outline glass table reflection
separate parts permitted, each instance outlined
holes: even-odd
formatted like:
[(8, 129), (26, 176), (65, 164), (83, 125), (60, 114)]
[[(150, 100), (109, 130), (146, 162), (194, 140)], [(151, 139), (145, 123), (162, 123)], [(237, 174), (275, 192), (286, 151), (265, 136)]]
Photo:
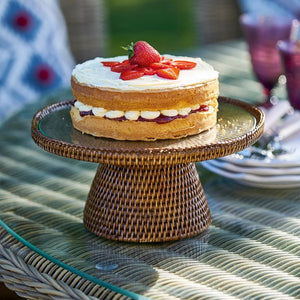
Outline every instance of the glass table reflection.
[[(86, 297), (96, 297), (98, 289), (104, 289), (107, 297), (119, 295), (136, 299), (297, 299), (300, 294), (300, 223), (300, 198), (299, 189), (266, 189), (250, 188), (212, 174), (202, 168), (199, 162), (197, 166), (212, 214), (212, 225), (203, 233), (195, 237), (174, 242), (147, 244), (116, 242), (100, 238), (87, 231), (82, 224), (82, 214), (87, 194), (98, 165), (55, 156), (44, 151), (34, 144), (30, 136), (30, 121), (35, 111), (48, 104), (71, 97), (70, 91), (63, 91), (28, 107), (2, 125), (0, 143), (0, 207), (1, 243), (7, 250), (18, 254), (26, 263), (26, 251), (18, 245), (22, 244), (36, 254), (36, 259), (43, 257), (59, 268), (60, 275), (53, 281), (53, 290), (68, 270), (75, 275), (67, 284), (83, 278), (95, 284), (93, 289), (85, 290)], [(225, 44), (222, 54), (224, 56), (230, 44)], [(42, 272), (52, 276), (45, 268)], [(222, 48), (216, 48), (216, 53), (221, 52)], [(242, 44), (240, 52), (244, 55)], [(0, 274), (4, 271), (0, 268)]]

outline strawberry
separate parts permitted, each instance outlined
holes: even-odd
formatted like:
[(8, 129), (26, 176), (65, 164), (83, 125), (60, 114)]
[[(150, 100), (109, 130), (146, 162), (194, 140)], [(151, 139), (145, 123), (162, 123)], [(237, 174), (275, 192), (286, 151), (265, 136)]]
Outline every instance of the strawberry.
[(138, 66), (136, 65), (132, 65), (128, 63), (124, 62), (126, 63), (120, 63), (116, 65), (111, 66), (111, 71), (115, 72), (120, 73), (124, 71), (131, 70), (136, 67)]
[(175, 67), (169, 67), (171, 68), (160, 69), (156, 70), (156, 74), (160, 77), (168, 79), (176, 80), (177, 79), (179, 75), (180, 69), (179, 69)]
[(100, 62), (104, 65), (102, 66), (111, 67), (115, 65), (120, 64), (120, 62), (114, 61), (102, 61), (104, 62)]
[(164, 64), (160, 62), (155, 62), (157, 63), (153, 63), (149, 66), (153, 69), (156, 70), (161, 69), (170, 68), (170, 65)]
[(180, 69), (180, 70), (191, 69), (195, 67), (196, 67), (197, 64), (195, 62), (187, 61), (181, 61), (177, 60), (179, 61), (173, 61), (172, 64), (176, 67)]
[(125, 70), (127, 71), (123, 71), (120, 75), (120, 79), (125, 80), (130, 80), (139, 78), (143, 76), (144, 74), (144, 72), (135, 70)]
[(139, 68), (134, 68), (134, 70), (140, 71), (144, 73), (144, 75), (154, 75), (156, 74), (156, 70), (155, 70), (150, 67), (137, 67)]
[(162, 63), (168, 65), (173, 65), (173, 59), (167, 59), (164, 57), (162, 57), (161, 62)]
[(151, 46), (151, 45), (144, 41), (139, 41), (135, 43), (131, 43), (128, 47), (124, 47), (122, 48), (128, 51), (128, 57), (131, 65), (132, 64), (136, 64), (140, 67), (147, 67), (156, 62), (160, 62), (161, 58), (161, 57), (158, 51)]

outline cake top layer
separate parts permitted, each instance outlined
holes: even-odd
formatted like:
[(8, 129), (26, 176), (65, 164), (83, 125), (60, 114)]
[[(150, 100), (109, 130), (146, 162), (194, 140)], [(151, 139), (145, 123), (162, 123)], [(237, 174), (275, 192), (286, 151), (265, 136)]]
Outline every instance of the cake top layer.
[(123, 61), (127, 59), (127, 56), (119, 56), (111, 58), (104, 58), (98, 57), (80, 64), (76, 65), (71, 75), (76, 79), (78, 83), (93, 87), (104, 89), (116, 89), (124, 91), (143, 90), (184, 88), (197, 86), (210, 81), (216, 80), (218, 77), (218, 72), (213, 69), (213, 67), (199, 58), (196, 58), (180, 56), (164, 55), (165, 58), (170, 58), (174, 60), (178, 60), (191, 61), (197, 64), (195, 68), (188, 70), (181, 70), (178, 79), (173, 80), (162, 78), (156, 75), (150, 75), (131, 80), (127, 80), (125, 81), (120, 79), (120, 74), (112, 71), (107, 67), (103, 66), (101, 62), (108, 61)]

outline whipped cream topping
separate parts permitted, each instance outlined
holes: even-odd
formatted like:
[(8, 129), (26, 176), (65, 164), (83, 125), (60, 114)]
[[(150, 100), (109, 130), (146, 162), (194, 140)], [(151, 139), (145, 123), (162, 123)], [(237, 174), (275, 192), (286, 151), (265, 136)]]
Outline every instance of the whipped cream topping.
[(121, 56), (110, 58), (104, 58), (98, 57), (80, 64), (76, 65), (71, 75), (81, 84), (84, 84), (91, 87), (97, 87), (105, 89), (120, 89), (124, 91), (137, 90), (170, 89), (168, 88), (185, 88), (188, 86), (200, 85), (218, 78), (218, 72), (213, 69), (213, 67), (199, 58), (194, 58), (181, 56), (163, 55), (166, 58), (170, 58), (174, 60), (182, 60), (195, 62), (197, 64), (195, 68), (188, 70), (181, 70), (178, 79), (173, 80), (162, 78), (156, 75), (146, 75), (137, 79), (129, 80), (124, 81), (120, 79), (120, 73), (112, 72), (109, 67), (103, 66), (101, 62), (104, 61), (117, 61), (121, 62), (127, 59), (127, 56)]
[[(93, 107), (89, 105), (86, 105), (81, 102), (76, 100), (74, 104), (75, 108), (76, 108), (81, 112), (87, 112), (92, 111), (93, 115), (99, 117), (105, 117), (111, 119), (115, 119), (124, 117), (128, 120), (137, 120), (140, 116), (144, 119), (151, 120), (158, 118), (160, 115), (168, 117), (187, 116), (191, 111), (195, 111), (199, 110), (201, 106), (198, 104), (191, 107), (187, 107), (179, 110), (173, 109), (169, 110), (145, 111), (127, 111), (111, 110), (107, 110), (103, 108), (97, 107)], [(203, 113), (209, 112), (213, 112), (213, 107), (208, 105), (208, 110), (204, 110)]]

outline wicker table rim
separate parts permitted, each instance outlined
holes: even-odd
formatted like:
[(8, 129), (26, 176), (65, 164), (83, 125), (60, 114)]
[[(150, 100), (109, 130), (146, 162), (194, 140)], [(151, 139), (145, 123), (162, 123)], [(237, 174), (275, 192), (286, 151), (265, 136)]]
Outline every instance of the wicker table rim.
[[(68, 299), (106, 299), (121, 295), (117, 293), (81, 277), (59, 266), (33, 251), (10, 235), (4, 228), (0, 227), (0, 281), (4, 283), (7, 287), (21, 297), (29, 299), (43, 299), (55, 299), (59, 298)], [(127, 296), (122, 296), (122, 299), (127, 299)]]

